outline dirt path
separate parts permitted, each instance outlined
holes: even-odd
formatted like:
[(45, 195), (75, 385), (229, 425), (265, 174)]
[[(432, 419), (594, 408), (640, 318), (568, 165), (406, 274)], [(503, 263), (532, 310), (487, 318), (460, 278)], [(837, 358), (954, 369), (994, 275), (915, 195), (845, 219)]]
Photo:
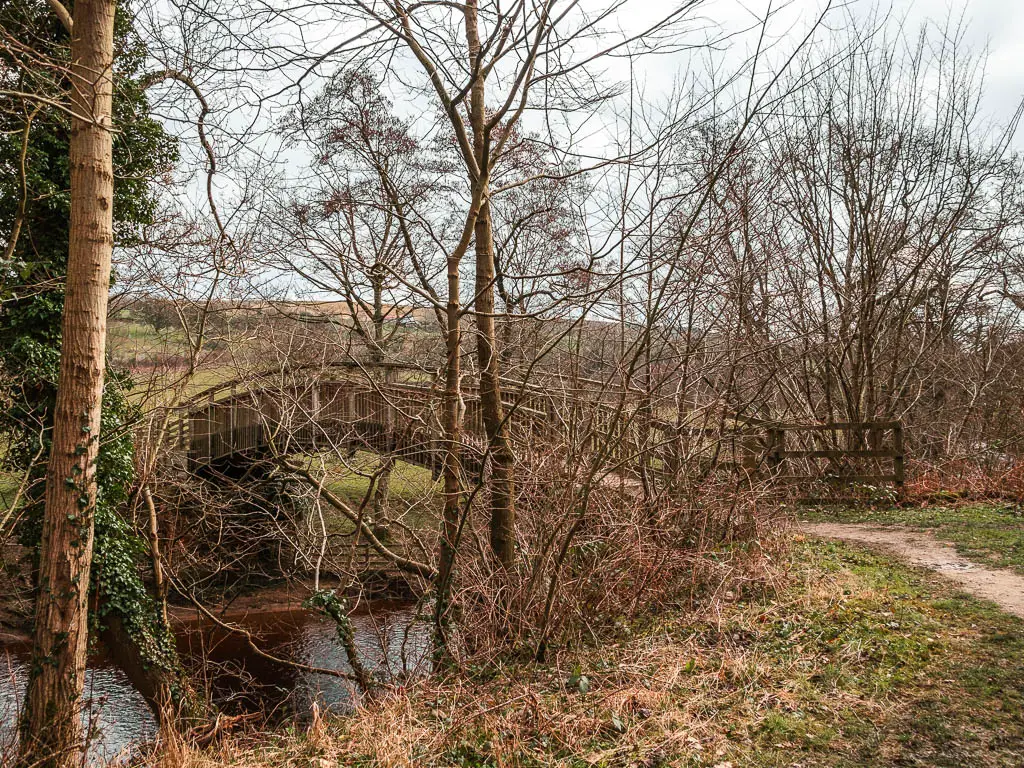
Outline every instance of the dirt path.
[(799, 526), (804, 533), (818, 537), (844, 540), (887, 550), (912, 564), (928, 568), (955, 582), (967, 592), (975, 596), (993, 601), (1009, 613), (1024, 618), (1024, 577), (1010, 570), (986, 568), (959, 555), (953, 547), (937, 540), (929, 534), (888, 527), (879, 527), (863, 524), (819, 523), (803, 523)]

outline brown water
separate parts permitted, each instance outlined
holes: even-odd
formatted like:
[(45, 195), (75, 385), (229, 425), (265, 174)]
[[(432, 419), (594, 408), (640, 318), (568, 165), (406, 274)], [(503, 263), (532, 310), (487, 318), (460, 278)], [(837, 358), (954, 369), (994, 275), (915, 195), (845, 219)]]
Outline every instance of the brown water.
[[(260, 712), (273, 721), (307, 719), (315, 703), (322, 710), (343, 711), (352, 705), (355, 693), (348, 680), (321, 673), (310, 673), (272, 662), (254, 653), (244, 638), (204, 621), (179, 622), (174, 629), (182, 659), (224, 713)], [(148, 708), (120, 670), (101, 654), (91, 657), (86, 682), (86, 717), (97, 726), (90, 757), (109, 760), (130, 753), (133, 747), (154, 737), (156, 725)], [(427, 666), (429, 635), (424, 624), (418, 621), (412, 604), (380, 601), (367, 604), (352, 615), (357, 647), (364, 664), (380, 676), (390, 679), (422, 672)], [(304, 610), (254, 611), (230, 620), (252, 631), (262, 649), (272, 655), (313, 666), (349, 672), (350, 668), (332, 623)], [(23, 645), (0, 646), (0, 756), (14, 737), (17, 712), (22, 700), (27, 672), (28, 648)]]

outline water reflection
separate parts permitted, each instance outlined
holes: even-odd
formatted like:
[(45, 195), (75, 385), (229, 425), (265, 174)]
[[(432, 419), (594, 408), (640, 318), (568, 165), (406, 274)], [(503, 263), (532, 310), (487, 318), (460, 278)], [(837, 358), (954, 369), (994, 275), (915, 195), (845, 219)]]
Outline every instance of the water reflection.
[[(94, 734), (90, 757), (95, 760), (101, 759), (112, 760), (122, 753), (127, 753), (132, 745), (152, 738), (156, 730), (155, 721), (143, 699), (133, 688), (124, 674), (106, 660), (91, 658), (86, 677), (83, 723), (92, 728)], [(12, 754), (16, 732), (17, 714), (22, 705), (28, 670), (26, 647), (0, 648), (0, 672), (3, 676), (0, 686), (0, 755)]]
[[(307, 718), (315, 701), (322, 710), (342, 711), (351, 706), (355, 692), (350, 681), (331, 675), (300, 670), (268, 660), (253, 651), (244, 637), (199, 619), (177, 623), (175, 630), (182, 659), (198, 681), (210, 691), (219, 709), (229, 714), (259, 712), (274, 720)], [(356, 644), (364, 664), (386, 680), (423, 671), (429, 657), (429, 634), (411, 604), (380, 601), (368, 604), (352, 616)], [(86, 715), (96, 725), (97, 737), (92, 750), (93, 759), (109, 759), (154, 736), (156, 725), (148, 708), (120, 670), (101, 654), (90, 658), (86, 689), (88, 704)], [(230, 619), (250, 631), (262, 649), (274, 656), (329, 670), (351, 671), (343, 650), (337, 639), (335, 624), (303, 610), (255, 611)], [(17, 711), (22, 701), (27, 673), (28, 647), (8, 646), (0, 649), (0, 747), (14, 738)]]

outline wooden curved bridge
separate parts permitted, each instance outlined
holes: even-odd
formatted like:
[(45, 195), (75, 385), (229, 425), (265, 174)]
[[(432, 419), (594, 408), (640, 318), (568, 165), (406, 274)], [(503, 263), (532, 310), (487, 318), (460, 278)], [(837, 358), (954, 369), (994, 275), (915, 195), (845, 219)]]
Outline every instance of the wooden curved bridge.
[[(442, 428), (443, 388), (434, 375), (408, 363), (368, 364), (352, 361), (323, 366), (295, 367), (225, 382), (201, 391), (180, 408), (171, 429), (180, 453), (192, 473), (260, 460), (328, 450), (370, 450), (441, 472), (447, 445)], [(892, 483), (900, 490), (903, 483), (903, 436), (899, 421), (800, 425), (748, 420), (713, 427), (676, 424), (645, 415), (639, 393), (610, 389), (595, 382), (550, 381), (545, 387), (508, 379), (501, 382), (510, 432), (519, 461), (572, 445), (577, 452), (602, 449), (618, 472), (652, 471), (667, 476), (701, 452), (719, 454), (726, 443), (732, 459), (724, 461), (749, 473), (761, 468), (785, 477), (785, 463), (802, 462), (811, 475), (789, 475), (802, 483), (821, 481)], [(470, 476), (480, 476), (486, 459), (487, 443), (478, 388), (464, 385), (460, 396), (464, 410), (460, 447), (462, 468)], [(852, 465), (865, 459), (891, 461), (891, 470), (875, 468), (869, 476)], [(814, 466), (808, 459), (828, 460), (828, 467)]]
[[(191, 472), (227, 463), (321, 451), (364, 449), (392, 456), (440, 472), (446, 447), (442, 429), (443, 390), (430, 374), (415, 366), (398, 364), (367, 366), (353, 361), (326, 366), (299, 368), (224, 382), (197, 393), (180, 410), (171, 430)], [(516, 381), (503, 380), (503, 392), (512, 438), (524, 455), (563, 429), (566, 408), (579, 407), (586, 397), (573, 404), (563, 390), (559, 396)], [(464, 411), (460, 449), (464, 471), (474, 475), (482, 469), (487, 444), (478, 389), (464, 386), (460, 395)]]

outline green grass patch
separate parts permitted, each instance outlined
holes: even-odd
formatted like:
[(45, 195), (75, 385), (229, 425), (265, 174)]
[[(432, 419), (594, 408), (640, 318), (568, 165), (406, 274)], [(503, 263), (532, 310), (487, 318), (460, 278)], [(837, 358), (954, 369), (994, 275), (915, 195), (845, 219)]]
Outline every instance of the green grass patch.
[(922, 508), (813, 508), (801, 512), (801, 518), (813, 521), (852, 522), (902, 526), (930, 532), (940, 539), (952, 543), (962, 555), (987, 566), (1009, 567), (1024, 575), (1024, 509), (1018, 506), (994, 504), (972, 504), (956, 506), (934, 506)]
[[(10, 508), (22, 480), (20, 475), (11, 471), (0, 471), (0, 513), (4, 513)], [(4, 531), (0, 531), (1, 536)]]
[[(399, 460), (393, 465), (388, 486), (387, 519), (417, 531), (435, 531), (438, 524), (441, 500), (441, 485), (426, 468)], [(381, 457), (371, 452), (359, 451), (347, 460), (331, 458), (322, 465), (326, 471), (325, 487), (356, 509), (366, 498), (374, 474), (380, 466)], [(352, 527), (347, 517), (325, 505), (324, 512), (331, 533), (348, 533)], [(312, 461), (311, 468), (318, 473), (320, 462)], [(366, 506), (368, 516), (372, 505), (372, 499)]]
[(185, 354), (188, 349), (187, 337), (178, 326), (156, 330), (149, 324), (127, 320), (115, 319), (108, 327), (108, 344), (111, 355), (117, 360), (129, 360), (135, 357), (160, 353), (169, 354)]

